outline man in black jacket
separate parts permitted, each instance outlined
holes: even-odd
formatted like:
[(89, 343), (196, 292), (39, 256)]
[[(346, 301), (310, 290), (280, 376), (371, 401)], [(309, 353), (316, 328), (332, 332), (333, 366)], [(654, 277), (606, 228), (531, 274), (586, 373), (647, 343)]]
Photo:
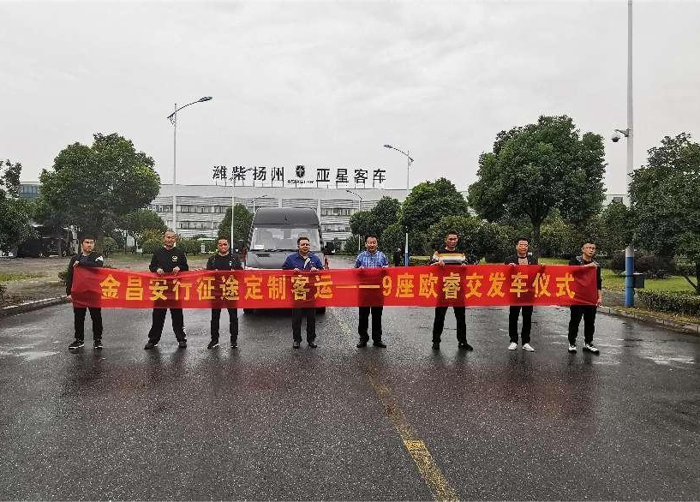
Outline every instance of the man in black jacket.
[[(533, 310), (533, 306), (510, 306), (509, 321), (509, 327), (510, 343), (507, 349), (512, 350), (517, 350), (518, 334), (517, 330), (519, 314), (522, 308), (523, 325), (521, 337), (523, 350), (534, 352), (534, 348), (530, 344), (531, 320)], [(505, 265), (534, 265), (538, 264), (537, 258), (527, 251), (529, 251), (529, 240), (523, 237), (519, 237), (516, 243), (516, 255), (508, 257), (505, 261)]]
[[(84, 327), (86, 312), (89, 309), (91, 320), (92, 318), (93, 340), (94, 349), (99, 350), (103, 348), (102, 341), (103, 327), (101, 313), (101, 309), (94, 307), (74, 307), (74, 322), (75, 340), (68, 347), (70, 351), (76, 351), (84, 346)], [(81, 243), (81, 252), (70, 259), (67, 272), (66, 287), (67, 299), (72, 302), (72, 290), (74, 269), (79, 266), (90, 267), (102, 267), (104, 263), (104, 259), (100, 253), (94, 252), (95, 241), (93, 236), (82, 236)]]
[[(177, 237), (174, 231), (169, 230), (165, 232), (163, 239), (164, 246), (154, 253), (149, 268), (150, 271), (162, 276), (167, 273), (171, 273), (175, 275), (182, 271), (188, 271), (189, 269), (185, 253), (175, 247)], [(167, 312), (167, 308), (154, 308), (152, 315), (152, 326), (148, 335), (148, 342), (143, 349), (149, 350), (154, 348), (158, 345), (162, 332)], [(178, 343), (179, 348), (183, 349), (187, 347), (186, 334), (184, 330), (184, 326), (183, 313), (181, 308), (170, 308), (172, 324)]]
[(582, 248), (582, 254), (572, 259), (568, 264), (574, 266), (585, 266), (597, 268), (597, 280), (598, 300), (596, 306), (588, 305), (574, 305), (570, 306), (571, 312), (568, 335), (569, 344), (568, 353), (577, 353), (576, 340), (581, 319), (584, 318), (584, 345), (583, 350), (596, 354), (600, 351), (593, 343), (593, 337), (595, 330), (595, 319), (597, 311), (597, 306), (602, 305), (602, 274), (600, 265), (593, 260), (596, 252), (596, 244), (587, 241)]
[[(220, 237), (217, 241), (217, 253), (210, 257), (207, 262), (206, 270), (239, 270), (243, 269), (239, 255), (230, 251), (228, 239), (224, 237)], [(211, 308), (211, 340), (207, 347), (209, 349), (213, 349), (219, 345), (219, 332), (221, 308)], [(229, 315), (229, 324), (231, 347), (232, 349), (237, 347), (238, 328), (237, 308), (227, 308)]]

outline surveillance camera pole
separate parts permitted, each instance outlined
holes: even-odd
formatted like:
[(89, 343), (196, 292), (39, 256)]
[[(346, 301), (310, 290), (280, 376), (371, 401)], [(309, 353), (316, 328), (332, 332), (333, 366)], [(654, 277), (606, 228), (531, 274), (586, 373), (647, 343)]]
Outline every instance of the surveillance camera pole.
[[(633, 168), (633, 82), (633, 33), (632, 0), (628, 0), (628, 59), (627, 90), (627, 152), (626, 183), (628, 199), (631, 206), (630, 192), (629, 188), (632, 180)], [(631, 242), (625, 250), (625, 307), (634, 307), (634, 249)]]

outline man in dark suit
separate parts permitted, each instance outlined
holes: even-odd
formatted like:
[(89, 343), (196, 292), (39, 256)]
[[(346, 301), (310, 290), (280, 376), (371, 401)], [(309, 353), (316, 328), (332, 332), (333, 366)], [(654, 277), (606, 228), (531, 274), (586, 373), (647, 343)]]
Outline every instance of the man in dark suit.
[[(508, 347), (509, 350), (516, 350), (518, 339), (518, 320), (521, 309), (522, 309), (523, 324), (521, 337), (523, 350), (531, 352), (535, 350), (530, 343), (531, 321), (533, 310), (533, 306), (520, 306), (514, 305), (510, 306), (509, 321), (509, 327), (510, 343)], [(529, 240), (524, 237), (517, 238), (516, 249), (516, 254), (507, 258), (504, 263), (507, 265), (533, 265), (538, 264), (537, 258), (529, 252)]]

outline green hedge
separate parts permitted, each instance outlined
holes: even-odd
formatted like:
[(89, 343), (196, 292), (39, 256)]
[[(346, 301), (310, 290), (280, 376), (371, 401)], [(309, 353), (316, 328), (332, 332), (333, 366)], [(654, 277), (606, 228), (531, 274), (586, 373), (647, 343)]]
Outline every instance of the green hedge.
[(645, 290), (637, 290), (636, 295), (649, 309), (658, 311), (667, 312), (700, 317), (700, 295)]
[(409, 256), (409, 265), (416, 266), (428, 265), (430, 262), (430, 257), (426, 257), (420, 256), (419, 257), (413, 256)]

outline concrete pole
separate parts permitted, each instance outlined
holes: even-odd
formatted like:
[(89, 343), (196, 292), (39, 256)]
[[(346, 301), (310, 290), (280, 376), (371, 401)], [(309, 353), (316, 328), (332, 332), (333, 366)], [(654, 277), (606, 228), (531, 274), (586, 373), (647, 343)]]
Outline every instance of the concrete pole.
[[(633, 146), (634, 142), (633, 113), (633, 21), (632, 0), (628, 0), (628, 61), (627, 84), (627, 155), (626, 178), (626, 186), (628, 199), (631, 203), (629, 187), (632, 179), (633, 169)], [(625, 307), (634, 307), (634, 282), (633, 278), (634, 270), (634, 248), (630, 242), (625, 251), (625, 273), (626, 277), (625, 286)]]

